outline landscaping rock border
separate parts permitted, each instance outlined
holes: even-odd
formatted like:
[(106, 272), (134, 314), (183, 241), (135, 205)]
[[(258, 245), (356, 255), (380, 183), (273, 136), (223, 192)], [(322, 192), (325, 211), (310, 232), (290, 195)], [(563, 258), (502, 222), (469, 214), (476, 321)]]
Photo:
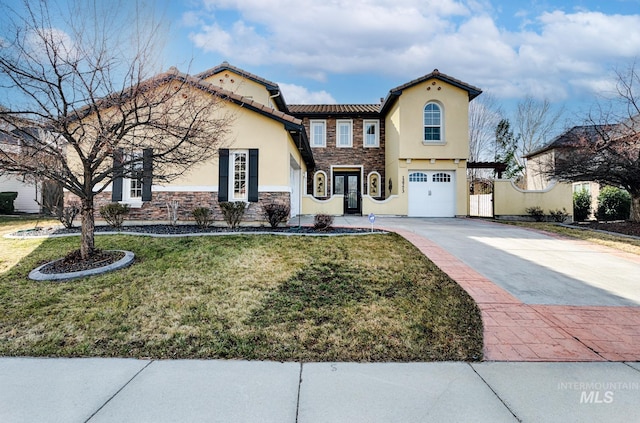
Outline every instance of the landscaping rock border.
[(63, 273), (44, 273), (40, 270), (54, 262), (46, 263), (31, 271), (28, 276), (31, 279), (37, 281), (60, 281), (78, 278), (100, 274), (120, 269), (128, 266), (132, 264), (135, 258), (135, 256), (133, 252), (122, 250), (113, 250), (123, 252), (125, 257), (109, 265), (97, 268), (73, 272)]

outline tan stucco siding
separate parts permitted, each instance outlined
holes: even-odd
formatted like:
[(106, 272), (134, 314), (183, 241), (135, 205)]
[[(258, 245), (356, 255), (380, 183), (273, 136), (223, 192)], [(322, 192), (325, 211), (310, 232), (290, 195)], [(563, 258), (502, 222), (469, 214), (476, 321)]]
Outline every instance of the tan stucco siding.
[[(387, 115), (385, 121), (385, 173), (386, 177), (385, 184), (385, 190), (387, 197), (398, 193), (398, 165), (400, 142), (400, 124), (401, 110), (397, 101)], [(392, 183), (392, 188), (389, 190), (389, 179)]]
[[(289, 134), (285, 129), (283, 124), (267, 117), (233, 104), (229, 104), (234, 116), (233, 124), (229, 135), (221, 147), (232, 149), (259, 149), (258, 183), (261, 190), (265, 187), (278, 187), (282, 189), (290, 184), (289, 178), (290, 160), (290, 154), (300, 163), (302, 162), (300, 155), (294, 145)], [(218, 186), (218, 161), (217, 157), (204, 163), (194, 166), (193, 170), (169, 185), (183, 186)]]
[(572, 184), (568, 183), (553, 183), (543, 190), (522, 190), (515, 186), (511, 180), (496, 180), (494, 183), (494, 209), (495, 216), (527, 216), (526, 209), (530, 207), (541, 207), (545, 214), (549, 214), (549, 210), (564, 209), (571, 215), (573, 215)]
[(217, 73), (205, 78), (206, 81), (239, 95), (276, 109), (275, 103), (270, 99), (270, 95), (265, 86), (244, 77), (230, 70), (224, 70), (224, 71)]
[(528, 158), (526, 162), (526, 188), (530, 190), (541, 190), (546, 188), (551, 182), (549, 178), (545, 175), (545, 171), (549, 169), (555, 161), (555, 154), (553, 150), (551, 150), (544, 153)]
[[(439, 80), (431, 79), (404, 90), (398, 100), (399, 106), (402, 111), (399, 121), (398, 131), (400, 131), (399, 158), (427, 158), (446, 159), (450, 158), (467, 159), (469, 152), (468, 119), (468, 92)], [(430, 102), (436, 102), (441, 108), (444, 127), (443, 133), (444, 143), (424, 144), (424, 107)]]

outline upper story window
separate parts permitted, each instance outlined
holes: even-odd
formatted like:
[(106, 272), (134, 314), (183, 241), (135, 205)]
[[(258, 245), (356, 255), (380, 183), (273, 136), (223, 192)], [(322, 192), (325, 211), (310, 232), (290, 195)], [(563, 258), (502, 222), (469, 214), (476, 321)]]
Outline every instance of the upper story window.
[(352, 147), (352, 122), (349, 120), (338, 120), (336, 124), (336, 147)]
[(364, 147), (379, 147), (379, 120), (363, 120)]
[(442, 136), (442, 114), (441, 107), (435, 103), (428, 103), (424, 109), (424, 137), (423, 141), (426, 143), (437, 143), (445, 141)]
[(322, 120), (313, 120), (310, 122), (311, 142), (311, 147), (326, 147), (326, 122)]

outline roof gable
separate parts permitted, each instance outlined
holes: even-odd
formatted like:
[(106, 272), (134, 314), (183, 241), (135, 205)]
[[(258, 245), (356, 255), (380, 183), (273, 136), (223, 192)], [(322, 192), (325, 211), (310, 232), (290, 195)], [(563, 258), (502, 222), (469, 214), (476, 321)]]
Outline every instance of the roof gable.
[(428, 74), (399, 86), (390, 90), (381, 107), (381, 113), (386, 113), (402, 93), (405, 90), (414, 86), (422, 83), (431, 79), (437, 79), (451, 85), (461, 89), (467, 92), (469, 97), (469, 102), (482, 93), (481, 89), (440, 72), (438, 69), (434, 69), (434, 71)]
[(204, 80), (211, 76), (222, 72), (229, 71), (249, 80), (265, 87), (265, 88), (273, 98), (274, 103), (277, 105), (278, 109), (287, 112), (288, 108), (277, 83), (273, 82), (254, 74), (232, 65), (225, 61), (219, 65), (195, 75), (193, 77)]

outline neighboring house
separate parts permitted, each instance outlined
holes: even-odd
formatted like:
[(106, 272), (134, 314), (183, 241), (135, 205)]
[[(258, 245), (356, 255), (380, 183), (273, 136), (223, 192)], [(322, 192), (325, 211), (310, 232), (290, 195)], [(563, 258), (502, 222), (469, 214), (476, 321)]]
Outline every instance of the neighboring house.
[[(39, 213), (41, 209), (40, 205), (42, 200), (41, 183), (28, 180), (19, 175), (9, 174), (0, 174), (0, 192), (18, 192), (17, 198), (14, 201), (14, 206), (15, 212), (30, 213)], [(0, 132), (0, 150), (10, 154), (19, 154), (20, 150), (20, 142), (18, 138), (11, 135), (7, 133)]]
[[(581, 140), (594, 140), (598, 139), (600, 131), (604, 128), (599, 125), (586, 125), (584, 126), (575, 126), (556, 137), (548, 144), (536, 150), (525, 156), (526, 162), (526, 187), (530, 190), (542, 190), (548, 187), (551, 182), (550, 174), (558, 160), (564, 154), (570, 154), (571, 149), (576, 147)], [(574, 181), (572, 185), (574, 193), (585, 189), (591, 196), (592, 211), (597, 209), (597, 200), (601, 186), (597, 182), (583, 181)]]
[(147, 163), (143, 151), (139, 178), (116, 180), (109, 189), (96, 197), (96, 206), (115, 200), (132, 205), (130, 220), (167, 219), (167, 201), (180, 201), (181, 218), (189, 219), (192, 208), (202, 206), (214, 207), (218, 201), (244, 201), (249, 203), (245, 220), (261, 220), (261, 203), (276, 201), (289, 203), (292, 214), (376, 214), (450, 217), (468, 215), (468, 190), (466, 176), (466, 163), (469, 152), (468, 119), (468, 103), (480, 94), (481, 90), (437, 71), (390, 90), (386, 98), (378, 104), (338, 105), (287, 105), (278, 85), (225, 62), (195, 76), (203, 92), (214, 92), (228, 99), (227, 106), (235, 116), (230, 135), (216, 158), (199, 165), (178, 180), (163, 186), (152, 184), (152, 163)]

